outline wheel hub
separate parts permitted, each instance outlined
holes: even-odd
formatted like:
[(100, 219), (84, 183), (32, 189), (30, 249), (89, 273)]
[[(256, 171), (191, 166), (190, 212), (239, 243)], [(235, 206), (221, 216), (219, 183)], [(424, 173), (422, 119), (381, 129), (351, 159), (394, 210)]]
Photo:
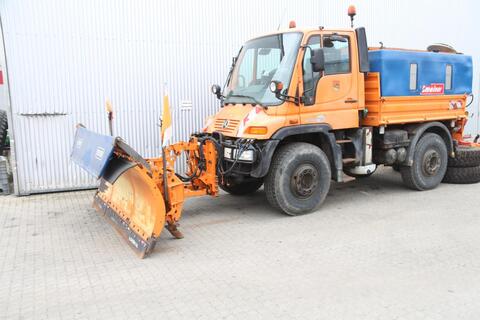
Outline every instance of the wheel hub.
[(423, 170), (426, 175), (431, 176), (435, 176), (438, 171), (441, 165), (441, 160), (440, 156), (438, 152), (434, 150), (430, 150), (425, 153), (425, 154), (423, 162)]
[(313, 165), (309, 164), (302, 164), (295, 170), (292, 176), (291, 181), (291, 188), (293, 192), (297, 197), (302, 198), (306, 198), (310, 197), (318, 186), (319, 175), (317, 169)]

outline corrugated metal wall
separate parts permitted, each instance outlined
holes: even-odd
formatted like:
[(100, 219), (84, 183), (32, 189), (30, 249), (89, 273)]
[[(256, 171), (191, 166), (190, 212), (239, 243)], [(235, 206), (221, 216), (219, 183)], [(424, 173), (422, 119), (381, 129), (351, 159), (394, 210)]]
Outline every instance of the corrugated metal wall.
[[(475, 56), (475, 89), (477, 94), (480, 57), (480, 45), (476, 38), (475, 14), (480, 7), (475, 1), (458, 1), (454, 7), (449, 2), (427, 1), (332, 1), (306, 0), (298, 3), (285, 0), (204, 1), (106, 0), (69, 0), (3, 0), (0, 4), (9, 75), (16, 160), (17, 164), (15, 179), (17, 194), (90, 187), (96, 183), (68, 160), (75, 124), (79, 122), (96, 131), (107, 132), (104, 103), (107, 98), (112, 101), (115, 113), (115, 133), (121, 136), (145, 157), (159, 155), (158, 123), (163, 83), (168, 83), (175, 126), (174, 135), (175, 140), (187, 138), (190, 132), (201, 129), (204, 117), (217, 111), (218, 103), (209, 92), (209, 86), (214, 83), (222, 84), (227, 74), (231, 60), (245, 40), (253, 36), (275, 30), (283, 14), (282, 26), (285, 27), (290, 19), (295, 19), (298, 26), (349, 27), (346, 9), (350, 3), (356, 4), (358, 13), (356, 24), (366, 26), (370, 46), (382, 41), (386, 46), (423, 48), (434, 42), (444, 42)], [(472, 107), (474, 117), (468, 127), (469, 132), (478, 132), (478, 103)]]

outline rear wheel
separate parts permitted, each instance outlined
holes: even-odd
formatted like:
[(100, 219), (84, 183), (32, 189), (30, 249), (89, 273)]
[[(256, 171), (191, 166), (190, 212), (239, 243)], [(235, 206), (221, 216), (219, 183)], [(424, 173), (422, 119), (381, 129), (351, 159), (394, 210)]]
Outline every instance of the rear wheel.
[(244, 195), (252, 193), (256, 191), (261, 187), (263, 183), (263, 179), (259, 178), (247, 178), (239, 177), (237, 178), (229, 176), (223, 178), (223, 181), (219, 183), (219, 187), (226, 192), (235, 195)]
[(314, 145), (306, 143), (292, 143), (282, 147), (277, 151), (273, 158), (270, 170), (265, 180), (265, 191), (269, 202), (272, 206), (281, 210), (289, 215), (298, 215), (308, 213), (319, 207), (325, 199), (329, 191), (331, 176), (330, 164), (326, 155), (321, 149)]
[(437, 187), (441, 182), (447, 169), (448, 155), (445, 143), (441, 137), (433, 133), (425, 133), (417, 144), (415, 148), (412, 166), (401, 166), (400, 170), (404, 184), (408, 187), (415, 190), (428, 190)]

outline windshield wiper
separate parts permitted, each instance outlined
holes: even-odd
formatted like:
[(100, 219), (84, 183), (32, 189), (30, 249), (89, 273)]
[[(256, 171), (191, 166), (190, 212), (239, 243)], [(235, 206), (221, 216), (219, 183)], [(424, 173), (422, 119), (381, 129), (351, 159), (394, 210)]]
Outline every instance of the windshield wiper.
[(262, 103), (261, 103), (255, 98), (251, 96), (239, 94), (231, 94), (226, 98), (235, 97), (244, 98), (248, 98), (252, 100), (256, 104), (261, 105), (259, 106), (263, 106)]

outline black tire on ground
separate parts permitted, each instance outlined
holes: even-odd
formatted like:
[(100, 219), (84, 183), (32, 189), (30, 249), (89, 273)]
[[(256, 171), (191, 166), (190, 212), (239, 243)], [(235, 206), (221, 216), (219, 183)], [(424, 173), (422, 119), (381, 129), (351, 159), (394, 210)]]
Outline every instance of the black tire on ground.
[(308, 213), (316, 209), (322, 204), (326, 197), (330, 188), (331, 172), (330, 162), (324, 152), (317, 146), (307, 143), (302, 143), (301, 142), (288, 144), (280, 148), (274, 155), (268, 175), (266, 177), (264, 186), (268, 201), (274, 208), (278, 208), (288, 215), (299, 215)]
[(448, 158), (448, 167), (473, 167), (480, 166), (480, 148), (476, 147), (460, 146), (455, 149), (455, 158)]
[(351, 177), (358, 178), (365, 178), (369, 177), (373, 174), (375, 173), (376, 169), (371, 172), (367, 174), (357, 174), (350, 171), (349, 168), (344, 168), (343, 171), (345, 174)]
[(480, 165), (475, 167), (448, 167), (445, 175), (443, 181), (444, 183), (461, 184), (469, 184), (476, 183), (480, 182)]
[(7, 115), (5, 111), (1, 110), (0, 111), (0, 148), (5, 146), (6, 144), (7, 132), (8, 128), (7, 119)]
[(229, 177), (224, 177), (223, 182), (219, 182), (219, 187), (226, 192), (233, 195), (244, 195), (256, 192), (262, 186), (263, 182), (262, 178), (235, 178), (228, 176)]
[(421, 138), (416, 145), (414, 153), (412, 166), (401, 166), (400, 171), (404, 184), (408, 187), (415, 190), (428, 190), (437, 187), (442, 181), (447, 169), (448, 156), (446, 146), (444, 141), (439, 135), (432, 133), (426, 133)]

